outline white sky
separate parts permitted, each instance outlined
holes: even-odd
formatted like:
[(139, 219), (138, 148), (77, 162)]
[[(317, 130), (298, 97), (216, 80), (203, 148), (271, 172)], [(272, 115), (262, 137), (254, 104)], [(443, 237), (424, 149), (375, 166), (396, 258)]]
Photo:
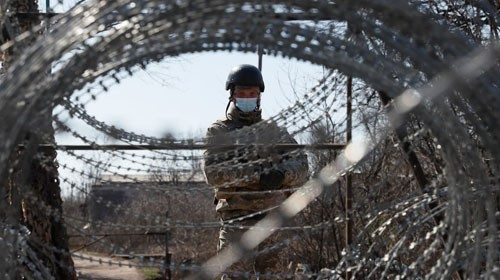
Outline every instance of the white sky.
[[(255, 64), (258, 55), (254, 54), (220, 52), (183, 55), (178, 57), (166, 58), (163, 62), (155, 64), (123, 80), (119, 84), (112, 87), (87, 106), (88, 113), (94, 116), (99, 120), (127, 130), (154, 136), (161, 136), (168, 131), (179, 137), (185, 138), (195, 136), (203, 136), (207, 127), (217, 119), (223, 117), (225, 108), (227, 103), (228, 93), (225, 89), (225, 82), (228, 74), (232, 67), (242, 63)], [(263, 73), (266, 89), (262, 96), (263, 117), (273, 116), (296, 99), (293, 90), (302, 95), (322, 77), (322, 67), (313, 65), (309, 63), (273, 57), (263, 57)], [(61, 142), (69, 141), (69, 138), (60, 138)]]

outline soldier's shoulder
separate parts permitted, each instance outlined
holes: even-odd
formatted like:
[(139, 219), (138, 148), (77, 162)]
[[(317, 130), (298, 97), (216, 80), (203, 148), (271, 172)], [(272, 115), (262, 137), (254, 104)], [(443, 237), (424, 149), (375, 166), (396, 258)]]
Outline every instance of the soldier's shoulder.
[(228, 121), (226, 118), (222, 118), (217, 120), (208, 127), (207, 131), (212, 133), (226, 131), (228, 128)]
[(296, 143), (296, 141), (293, 137), (288, 131), (286, 125), (287, 124), (281, 124), (277, 122), (278, 121), (271, 119), (267, 119), (269, 120), (264, 120), (262, 121), (264, 126), (263, 129), (269, 138), (282, 143)]

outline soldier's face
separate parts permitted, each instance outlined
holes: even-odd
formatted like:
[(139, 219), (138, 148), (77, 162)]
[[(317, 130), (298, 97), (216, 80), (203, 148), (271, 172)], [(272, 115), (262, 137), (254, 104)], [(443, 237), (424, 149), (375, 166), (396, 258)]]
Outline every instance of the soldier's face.
[(233, 96), (235, 98), (260, 98), (260, 88), (257, 86), (235, 86), (235, 88)]

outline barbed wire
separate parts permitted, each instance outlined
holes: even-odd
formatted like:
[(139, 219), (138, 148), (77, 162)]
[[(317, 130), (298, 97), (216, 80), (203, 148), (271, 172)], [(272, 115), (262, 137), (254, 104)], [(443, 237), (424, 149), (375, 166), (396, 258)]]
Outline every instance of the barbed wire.
[[(345, 273), (347, 278), (424, 277), (433, 279), (445, 277), (488, 278), (498, 273), (498, 204), (499, 130), (498, 93), (498, 41), (478, 51), (476, 42), (485, 40), (484, 33), (472, 40), (469, 33), (449, 28), (450, 23), (456, 27), (459, 12), (444, 16), (448, 21), (426, 14), (421, 11), (440, 11), (443, 7), (417, 1), (335, 1), (258, 1), (254, 3), (235, 0), (223, 2), (194, 1), (165, 3), (155, 0), (135, 2), (120, 0), (112, 2), (98, 1), (71, 9), (68, 13), (55, 17), (48, 35), (38, 41), (33, 40), (43, 28), (37, 27), (1, 47), (2, 54), (16, 50), (18, 56), (4, 76), (0, 96), (0, 117), (8, 126), (0, 126), (0, 183), (18, 175), (23, 183), (35, 171), (17, 169), (33, 160), (40, 162), (42, 172), (54, 172), (53, 158), (28, 147), (19, 153), (18, 144), (27, 132), (36, 134), (42, 142), (57, 146), (51, 135), (39, 131), (40, 115), (52, 115), (57, 128), (90, 145), (111, 161), (95, 159), (69, 150), (63, 152), (73, 161), (92, 166), (94, 173), (61, 162), (60, 168), (71, 176), (59, 176), (59, 180), (87, 197), (92, 194), (75, 179), (105, 182), (98, 174), (106, 173), (131, 182), (123, 190), (129, 190), (145, 182), (130, 175), (130, 171), (145, 173), (174, 171), (156, 162), (168, 163), (184, 169), (188, 161), (200, 161), (202, 156), (183, 152), (146, 151), (142, 154), (108, 150), (70, 126), (69, 120), (81, 122), (96, 131), (126, 144), (203, 143), (208, 139), (168, 139), (140, 134), (110, 125), (91, 116), (84, 107), (122, 80), (169, 56), (210, 51), (229, 51), (254, 52), (257, 47), (265, 49), (267, 55), (289, 57), (322, 65), (329, 70), (309, 92), (265, 122), (230, 133), (236, 139), (246, 139), (266, 132), (267, 125), (272, 122), (296, 137), (309, 133), (331, 117), (325, 103), (344, 108), (351, 106), (341, 100), (350, 77), (354, 77), (354, 91), (367, 91), (356, 97), (360, 119), (349, 127), (347, 117), (335, 121), (330, 136), (340, 139), (348, 130), (370, 130), (371, 144), (349, 143), (332, 164), (317, 164), (318, 171), (306, 185), (280, 190), (232, 191), (231, 186), (242, 184), (275, 166), (269, 157), (255, 159), (256, 145), (214, 153), (207, 158), (221, 162), (206, 168), (215, 171), (239, 171), (255, 165), (270, 165), (265, 168), (237, 176), (216, 189), (227, 194), (254, 195), (293, 193), (282, 204), (221, 222), (171, 220), (122, 205), (114, 205), (103, 196), (94, 197), (96, 204), (104, 204), (109, 211), (124, 218), (125, 222), (100, 222), (65, 213), (45, 202), (27, 182), (18, 187), (2, 188), (0, 195), (7, 198), (0, 205), (7, 218), (1, 225), (3, 230), (14, 229), (1, 236), (0, 247), (9, 247), (4, 256), (22, 256), (0, 261), (0, 270), (10, 276), (17, 272), (35, 279), (53, 279), (52, 270), (40, 257), (37, 249), (69, 255), (68, 251), (41, 240), (35, 245), (25, 240), (36, 240), (35, 234), (15, 229), (25, 222), (16, 209), (23, 200), (32, 202), (30, 207), (51, 218), (64, 218), (67, 227), (84, 234), (75, 224), (91, 224), (110, 229), (212, 229), (222, 226), (247, 231), (240, 242), (221, 252), (202, 266), (152, 263), (152, 267), (190, 270), (193, 276), (203, 278), (224, 273), (236, 277), (256, 275), (254, 271), (232, 271), (229, 266), (245, 255), (257, 256), (252, 249), (275, 231), (296, 232), (292, 237), (260, 251), (269, 252), (300, 241), (300, 232), (319, 231), (354, 220), (359, 230), (357, 236), (343, 250), (342, 256), (328, 265), (329, 277), (339, 279)], [(332, 190), (340, 177), (370, 171), (368, 156), (374, 164), (374, 172), (355, 185), (360, 195), (355, 204), (312, 223), (300, 220), (298, 225), (283, 224), (315, 202), (326, 187)], [(167, 188), (160, 182), (149, 183), (143, 190), (146, 195), (207, 192), (212, 190), (177, 183)], [(493, 4), (483, 1), (481, 5), (466, 3), (459, 10), (476, 9), (485, 29), (498, 38)], [(408, 159), (414, 148), (427, 170), (426, 185), (416, 181), (417, 176), (401, 178), (415, 167)], [(402, 195), (392, 194), (372, 202), (371, 197), (390, 183), (410, 190)], [(284, 271), (270, 272), (262, 277), (292, 277), (300, 274)], [(393, 100), (386, 105), (372, 101), (381, 91)], [(386, 140), (400, 125), (406, 132), (402, 138)], [(279, 155), (280, 159), (305, 153), (306, 149), (295, 149)], [(0, 6), (0, 26), (4, 23), (7, 5)], [(242, 224), (245, 219), (259, 219), (266, 216), (254, 226)], [(75, 267), (57, 259), (58, 265), (71, 272)], [(58, 65), (47, 78), (45, 68), (53, 63)], [(140, 225), (126, 219), (133, 217), (151, 225)], [(319, 269), (301, 276), (320, 277)], [(127, 263), (136, 267), (147, 266), (142, 260), (137, 264)], [(76, 258), (94, 260), (83, 255), (71, 254)], [(322, 153), (309, 151), (309, 155), (321, 157)], [(401, 147), (386, 147), (397, 141)], [(433, 146), (426, 151), (420, 143)], [(92, 241), (96, 240), (95, 232), (90, 232)], [(61, 105), (53, 114), (54, 104)], [(379, 167), (389, 161), (391, 166)], [(107, 244), (110, 249), (119, 244)]]
[[(96, 258), (94, 261), (101, 263), (102, 263), (102, 260), (100, 258)], [(335, 223), (339, 223), (343, 222), (340, 217), (340, 219), (336, 219)], [(299, 229), (301, 228), (295, 227), (288, 227), (288, 229)], [(413, 207), (414, 208), (419, 208), (419, 206), (414, 205), (407, 208)], [(318, 229), (322, 227), (317, 226), (319, 227), (313, 227), (310, 229)], [(57, 210), (53, 211), (50, 211), (54, 214), (56, 214)], [(119, 265), (121, 264), (117, 262), (113, 264)], [(424, 216), (425, 217), (420, 217), (420, 219), (424, 219), (426, 217)], [(32, 199), (37, 199), (37, 198), (33, 196)], [(424, 200), (425, 203), (430, 203), (428, 200), (427, 202)], [(272, 250), (272, 248), (268, 248), (266, 249)], [(241, 227), (244, 228), (251, 228), (249, 227)], [(282, 242), (289, 242), (286, 240)], [(421, 203), (423, 201), (421, 201), (417, 203)], [(43, 202), (39, 204), (42, 204), (43, 206)], [(55, 247), (51, 249), (56, 249)], [(407, 202), (403, 203), (406, 204), (407, 204)], [(331, 221), (327, 222), (330, 223), (331, 223)], [(133, 255), (130, 256), (133, 257)], [(244, 272), (247, 273), (249, 272)], [(112, 265), (111, 263), (110, 265)]]
[[(410, 206), (412, 207), (408, 207), (411, 208), (418, 208), (418, 206)], [(373, 216), (380, 216), (380, 213), (377, 214)], [(338, 220), (335, 222), (340, 223), (343, 221), (338, 221)], [(403, 216), (405, 212), (399, 212), (402, 213)], [(430, 203), (428, 200), (426, 203)], [(248, 227), (244, 227), (242, 228), (246, 228)], [(292, 229), (296, 229), (298, 228), (294, 228)], [(403, 203), (406, 204), (408, 203)], [(419, 203), (421, 203), (420, 201)], [(318, 228), (317, 226), (316, 228)], [(397, 216), (396, 217), (397, 219)]]
[[(127, 175), (113, 172), (110, 173), (120, 178), (126, 179), (132, 183), (141, 184), (141, 191), (148, 193), (151, 192), (151, 195), (166, 194), (169, 192), (191, 192), (195, 191), (200, 192), (213, 192), (208, 188), (180, 187), (170, 186), (166, 189), (162, 182), (148, 182), (153, 186), (143, 186), (143, 181)], [(100, 196), (91, 195), (87, 190), (78, 187), (76, 183), (72, 182), (67, 178), (60, 176), (60, 180), (70, 184), (71, 188), (75, 188), (87, 196), (91, 196), (96, 204), (104, 204), (108, 207), (115, 207), (110, 200)], [(236, 193), (241, 194), (255, 194), (278, 193), (283, 193), (294, 192), (300, 188), (291, 188), (289, 189), (270, 190), (258, 191), (226, 191), (223, 193), (232, 194)], [(85, 173), (82, 171), (78, 171), (74, 168), (71, 168), (65, 164), (61, 164), (60, 168), (67, 169), (79, 176), (83, 176), (91, 180), (100, 180), (101, 184), (112, 181), (101, 180), (99, 176), (94, 176), (90, 173)], [(131, 185), (121, 186), (122, 190), (132, 189), (137, 190), (137, 187)], [(416, 132), (416, 133), (407, 137), (408, 140), (413, 139), (422, 132), (422, 130)], [(124, 210), (119, 204), (115, 209), (115, 212)], [(395, 162), (396, 165), (402, 162), (404, 158), (400, 158), (399, 161)], [(131, 215), (133, 213), (125, 209), (125, 213)], [(103, 172), (109, 172), (109, 170), (103, 168)], [(150, 219), (146, 216), (142, 216), (141, 218)], [(263, 213), (255, 213), (253, 216), (258, 215)], [(50, 166), (45, 166), (45, 168), (50, 169)]]
[(122, 226), (125, 227), (130, 227), (130, 225), (124, 225), (126, 226)]

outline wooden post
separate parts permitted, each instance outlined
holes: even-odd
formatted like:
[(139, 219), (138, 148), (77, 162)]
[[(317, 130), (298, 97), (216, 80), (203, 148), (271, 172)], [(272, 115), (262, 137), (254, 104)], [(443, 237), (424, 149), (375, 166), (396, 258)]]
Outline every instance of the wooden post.
[[(170, 267), (171, 263), (171, 255), (169, 252), (169, 231), (168, 227), (167, 227), (165, 231), (165, 260), (164, 265), (165, 263), (165, 269), (164, 273), (165, 275), (165, 279), (168, 280), (172, 279), (171, 271)], [(166, 225), (168, 226), (169, 222), (169, 213), (167, 209), (166, 214)]]
[[(352, 174), (347, 172), (346, 177), (346, 194), (345, 198), (346, 222), (345, 236), (346, 244), (345, 242), (346, 255), (346, 259), (349, 259), (350, 250), (350, 246), (352, 243), (352, 233), (353, 223), (348, 211), (351, 211), (353, 198), (352, 187)], [(347, 89), (346, 112), (347, 117), (346, 124), (346, 141), (348, 145), (352, 138), (352, 78), (350, 75), (347, 80)], [(350, 279), (350, 274), (347, 270), (350, 264), (346, 260), (346, 279)]]

